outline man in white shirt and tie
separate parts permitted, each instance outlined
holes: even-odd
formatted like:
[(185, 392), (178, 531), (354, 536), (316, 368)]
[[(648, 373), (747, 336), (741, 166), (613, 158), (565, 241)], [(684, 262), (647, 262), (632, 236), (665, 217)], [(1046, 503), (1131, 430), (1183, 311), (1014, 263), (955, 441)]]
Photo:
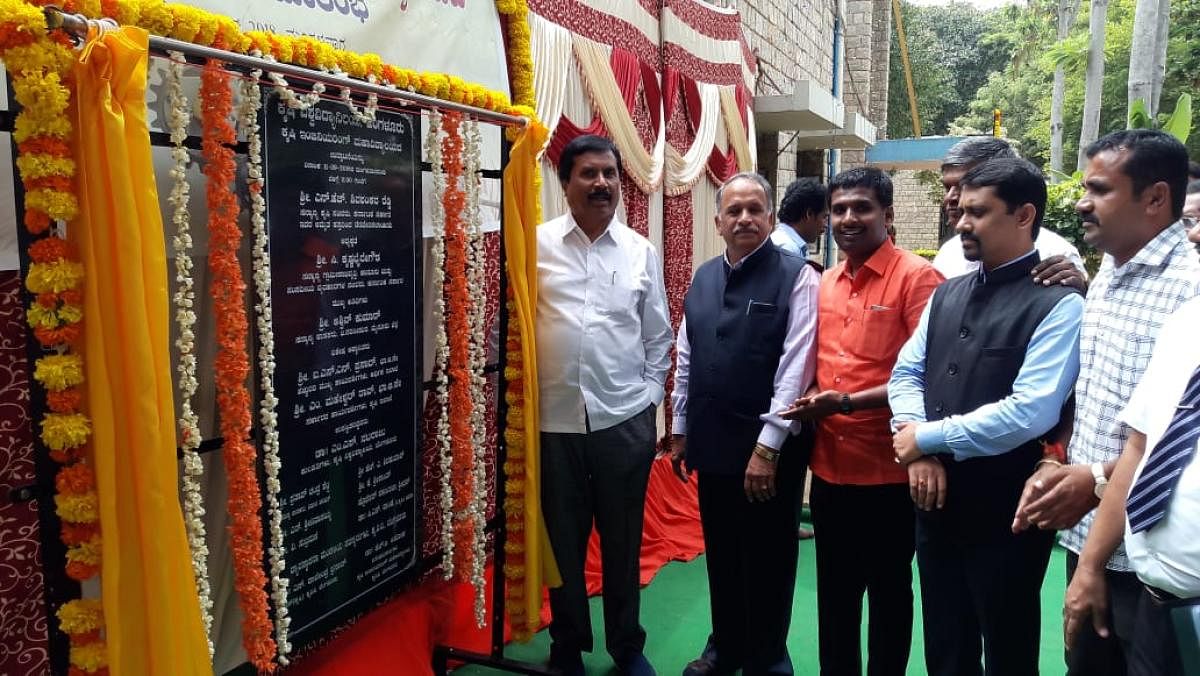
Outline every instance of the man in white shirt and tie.
[(557, 172), (571, 211), (538, 227), (538, 296), (536, 328), (540, 398), (542, 505), (548, 536), (564, 583), (551, 591), (551, 665), (565, 674), (584, 674), (580, 651), (592, 651), (592, 636), (584, 573), (588, 543), (593, 521), (601, 541), (606, 646), (620, 673), (641, 676), (655, 672), (642, 653), (646, 635), (639, 622), (639, 562), (645, 494), (656, 442), (656, 407), (662, 403), (672, 340), (660, 259), (654, 245), (615, 218), (620, 195), (620, 155), (612, 141), (589, 134), (572, 140), (561, 153)]

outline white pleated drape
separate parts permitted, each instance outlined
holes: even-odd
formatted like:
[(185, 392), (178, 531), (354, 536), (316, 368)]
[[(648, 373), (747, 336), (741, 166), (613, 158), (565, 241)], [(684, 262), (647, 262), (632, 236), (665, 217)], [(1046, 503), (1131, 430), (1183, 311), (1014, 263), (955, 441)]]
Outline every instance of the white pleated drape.
[(610, 64), (611, 47), (601, 44), (578, 35), (573, 35), (573, 43), (576, 59), (593, 107), (604, 123), (613, 141), (621, 153), (624, 171), (644, 193), (650, 194), (657, 190), (662, 182), (665, 163), (665, 127), (660, 104), (658, 128), (655, 133), (654, 147), (648, 151), (644, 148), (636, 126), (626, 106)]
[(708, 83), (698, 83), (699, 96), (701, 103), (700, 118), (693, 143), (683, 155), (669, 145), (666, 151), (667, 159), (666, 194), (673, 196), (683, 194), (689, 191), (704, 174), (711, 151), (718, 137), (723, 122), (721, 114), (719, 87)]
[(536, 110), (538, 117), (550, 132), (547, 139), (552, 136), (563, 113), (567, 97), (568, 73), (574, 69), (571, 34), (564, 28), (530, 12), (527, 18), (530, 26), (532, 59), (534, 67), (534, 87), (537, 94)]

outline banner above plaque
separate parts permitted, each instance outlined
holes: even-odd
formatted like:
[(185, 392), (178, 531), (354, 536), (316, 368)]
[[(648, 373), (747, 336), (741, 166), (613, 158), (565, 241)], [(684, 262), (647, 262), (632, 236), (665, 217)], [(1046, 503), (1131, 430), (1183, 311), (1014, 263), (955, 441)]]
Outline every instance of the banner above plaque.
[(469, 82), (475, 82), (496, 91), (510, 92), (501, 22), (494, 2), (451, 0), (262, 0), (255, 2), (240, 0), (186, 0), (184, 4), (209, 10), (235, 19), (243, 31), (260, 30), (282, 34), (312, 36), (340, 49), (381, 55), (383, 62), (414, 70), (454, 74)]

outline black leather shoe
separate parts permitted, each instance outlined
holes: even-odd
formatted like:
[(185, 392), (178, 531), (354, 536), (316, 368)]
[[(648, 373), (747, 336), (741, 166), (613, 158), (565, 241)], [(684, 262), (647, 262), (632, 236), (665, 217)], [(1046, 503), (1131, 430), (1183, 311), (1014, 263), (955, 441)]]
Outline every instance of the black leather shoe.
[(715, 660), (709, 657), (702, 656), (687, 664), (682, 673), (682, 676), (725, 676), (735, 673), (736, 669), (722, 669)]
[(656, 671), (642, 652), (638, 652), (617, 662), (617, 669), (622, 676), (657, 676)]
[(567, 649), (552, 645), (548, 665), (551, 669), (555, 670), (563, 676), (585, 676), (585, 671), (580, 650)]

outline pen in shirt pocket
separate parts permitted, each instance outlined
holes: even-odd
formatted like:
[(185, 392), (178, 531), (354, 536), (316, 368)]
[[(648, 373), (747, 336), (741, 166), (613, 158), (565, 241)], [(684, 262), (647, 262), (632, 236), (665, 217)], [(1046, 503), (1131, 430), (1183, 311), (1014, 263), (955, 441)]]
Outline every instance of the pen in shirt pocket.
[(871, 305), (868, 310), (875, 311), (884, 311), (892, 309), (891, 307), (882, 305)]

